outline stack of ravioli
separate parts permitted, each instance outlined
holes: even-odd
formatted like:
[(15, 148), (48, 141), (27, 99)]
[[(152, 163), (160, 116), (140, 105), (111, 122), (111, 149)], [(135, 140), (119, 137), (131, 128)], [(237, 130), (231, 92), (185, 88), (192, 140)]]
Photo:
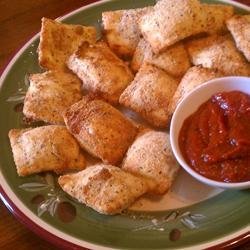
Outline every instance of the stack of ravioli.
[[(47, 171), (53, 171), (59, 175), (58, 181), (63, 190), (80, 202), (104, 214), (116, 214), (126, 209), (145, 193), (163, 195), (169, 190), (177, 174), (179, 167), (172, 153), (167, 130), (173, 113), (179, 102), (194, 88), (213, 78), (224, 76), (250, 76), (250, 15), (235, 15), (233, 7), (226, 5), (203, 4), (196, 0), (160, 0), (153, 6), (137, 9), (109, 11), (102, 13), (103, 29), (103, 37), (98, 41), (95, 27), (64, 24), (43, 17), (38, 53), (40, 65), (45, 72), (29, 75), (30, 85), (25, 98), (23, 112), (28, 119), (34, 121), (43, 121), (46, 125), (34, 128), (12, 129), (9, 134), (14, 159), (19, 177)], [(91, 154), (92, 161), (87, 160)]]

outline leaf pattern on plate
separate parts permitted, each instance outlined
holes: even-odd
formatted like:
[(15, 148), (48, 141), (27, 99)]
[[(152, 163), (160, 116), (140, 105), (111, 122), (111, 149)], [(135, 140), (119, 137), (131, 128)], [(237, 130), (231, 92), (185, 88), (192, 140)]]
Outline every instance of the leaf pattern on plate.
[(152, 218), (150, 222), (150, 224), (140, 227), (134, 229), (133, 231), (150, 230), (164, 231), (168, 229), (169, 222), (171, 222), (176, 221), (176, 222), (180, 221), (186, 228), (190, 229), (194, 229), (199, 227), (199, 222), (200, 222), (205, 219), (207, 217), (201, 214), (192, 214), (191, 212), (187, 211), (181, 213), (177, 210), (169, 213), (165, 216), (160, 218)]
[(199, 222), (205, 219), (206, 217), (204, 215), (200, 214), (189, 214), (185, 216), (181, 219), (182, 224), (189, 228), (190, 229), (194, 229), (199, 227)]
[[(65, 194), (57, 185), (56, 187), (56, 183), (54, 175), (50, 173), (46, 173), (44, 177), (42, 177), (42, 182), (36, 182), (24, 183), (18, 187), (28, 192), (35, 192), (42, 191), (47, 189), (48, 191), (46, 195), (45, 199), (38, 203), (37, 211), (37, 215), (40, 217), (46, 212), (50, 214), (53, 218), (56, 214), (57, 210), (60, 203), (68, 203), (70, 202), (65, 202), (64, 198)], [(35, 197), (30, 201), (32, 202)], [(74, 219), (75, 216), (71, 218)], [(65, 222), (69, 222), (71, 221), (67, 221)]]
[(31, 192), (35, 192), (47, 189), (48, 187), (49, 189), (49, 185), (41, 183), (37, 183), (34, 182), (30, 183), (25, 183), (19, 186), (19, 188), (20, 188), (26, 191)]
[(37, 213), (39, 217), (43, 215), (44, 212), (49, 212), (50, 215), (53, 216), (55, 215), (57, 207), (60, 201), (60, 198), (58, 197), (52, 197), (48, 199), (43, 202), (38, 206)]

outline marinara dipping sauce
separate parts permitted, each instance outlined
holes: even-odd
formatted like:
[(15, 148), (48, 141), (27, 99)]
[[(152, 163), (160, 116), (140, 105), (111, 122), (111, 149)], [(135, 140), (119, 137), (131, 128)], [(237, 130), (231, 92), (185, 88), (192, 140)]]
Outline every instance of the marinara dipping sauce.
[(250, 181), (250, 95), (237, 91), (223, 92), (215, 94), (206, 102), (201, 105), (197, 111), (186, 119), (182, 126), (179, 137), (179, 145), (182, 153), (187, 163), (198, 173), (210, 179), (226, 182), (237, 182)]

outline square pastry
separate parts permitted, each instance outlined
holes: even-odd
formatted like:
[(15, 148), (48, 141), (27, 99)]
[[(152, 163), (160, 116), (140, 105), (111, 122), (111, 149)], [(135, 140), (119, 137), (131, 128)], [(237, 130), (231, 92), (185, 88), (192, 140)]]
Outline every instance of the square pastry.
[(125, 107), (129, 108), (138, 113), (153, 126), (161, 128), (166, 128), (169, 115), (168, 108), (169, 108), (169, 104), (176, 89), (178, 84), (177, 80), (169, 75), (164, 71), (153, 65), (146, 63), (144, 63), (136, 75), (134, 80), (125, 90), (122, 94), (120, 98), (120, 104), (124, 105)]
[(104, 30), (105, 37), (111, 49), (118, 55), (122, 57), (129, 57), (133, 56), (133, 54), (138, 43), (140, 38), (140, 31), (139, 27), (138, 22), (141, 16), (153, 8), (151, 7), (147, 7), (145, 8), (132, 9), (124, 10), (119, 10), (103, 12), (102, 15), (102, 19)]
[(133, 75), (128, 66), (112, 52), (106, 43), (102, 42), (98, 42), (97, 44), (91, 45), (87, 43), (83, 43), (76, 52), (76, 53), (71, 56), (68, 61), (68, 66), (83, 82), (83, 87), (92, 93), (97, 94), (103, 98), (107, 101), (113, 104), (117, 104), (121, 93), (133, 79)]
[(127, 208), (138, 198), (148, 191), (148, 184), (146, 179), (142, 177), (137, 177), (120, 169), (120, 168), (110, 165), (99, 164), (97, 165), (91, 166), (80, 172), (73, 174), (64, 175), (59, 177), (58, 181), (63, 190), (73, 197), (102, 214), (116, 214)]
[(63, 111), (70, 106), (81, 99), (82, 96), (81, 91), (81, 81), (74, 75), (70, 73), (66, 73), (62, 71), (48, 71), (43, 73), (33, 74), (29, 76), (30, 85), (27, 92), (25, 97), (24, 104), (23, 112), (26, 117), (35, 121), (43, 121), (47, 123), (56, 124), (65, 124), (62, 115)]
[(227, 27), (231, 33), (236, 43), (237, 48), (243, 53), (248, 61), (249, 63), (250, 61), (250, 15), (246, 15), (238, 16), (240, 15), (236, 15), (226, 21)]
[(169, 111), (172, 115), (177, 106), (184, 98), (190, 92), (195, 88), (200, 85), (207, 81), (208, 81), (214, 78), (223, 77), (224, 75), (218, 71), (213, 69), (205, 68), (199, 65), (200, 66), (194, 66), (189, 69), (183, 77), (176, 90), (172, 99), (170, 103)]
[(189, 41), (186, 45), (189, 54), (191, 58), (192, 63), (195, 65), (201, 65), (207, 68), (212, 68), (220, 71), (224, 74), (228, 76), (250, 76), (250, 64), (246, 60), (242, 54), (238, 51), (235, 45), (233, 40), (230, 35), (226, 35), (222, 36), (218, 35), (211, 35), (211, 36)]
[(157, 1), (152, 11), (149, 12), (142, 16), (139, 25), (141, 32), (143, 36), (150, 44), (153, 50), (156, 54), (163, 51), (168, 47), (185, 38), (190, 36), (204, 31), (204, 19), (205, 17), (204, 12), (200, 3), (198, 0), (161, 0)]
[(210, 34), (223, 33), (227, 32), (226, 24), (226, 20), (230, 18), (234, 13), (234, 7), (229, 5), (219, 4), (202, 4), (202, 6), (206, 16), (205, 22), (205, 26), (206, 32)]
[(39, 48), (38, 46), (39, 63), (41, 67), (51, 70), (55, 69), (59, 69), (63, 70), (67, 69), (66, 62), (69, 57), (78, 47), (81, 43), (85, 41), (93, 44), (96, 40), (96, 31), (95, 27), (87, 26), (75, 25), (65, 24), (46, 18), (42, 18), (42, 25), (41, 30)]
[(69, 133), (65, 126), (50, 125), (35, 128), (21, 129), (13, 129), (9, 131), (9, 137), (18, 175), (21, 176), (25, 176), (46, 171), (53, 171), (57, 173), (61, 173), (76, 170), (81, 170), (85, 168), (85, 159), (81, 152), (78, 144), (74, 137)]
[(150, 192), (157, 194), (163, 194), (167, 192), (171, 186), (178, 172), (179, 166), (173, 155), (168, 134), (164, 132), (160, 132), (149, 130), (139, 135), (134, 142), (130, 147), (127, 152), (122, 165), (122, 169), (133, 174), (151, 179), (155, 184), (154, 188)]
[(137, 46), (131, 63), (131, 67), (133, 71), (137, 72), (143, 63), (143, 62), (147, 62), (156, 66), (162, 69), (172, 76), (176, 77), (180, 77), (184, 75), (184, 74), (191, 65), (188, 54), (184, 46), (181, 42), (174, 45), (166, 49), (164, 52), (157, 54), (154, 53), (150, 45), (146, 40), (142, 38), (139, 42)]
[(137, 133), (137, 128), (119, 111), (109, 104), (101, 100), (92, 100), (85, 96), (82, 100), (73, 105), (65, 112), (64, 117), (65, 122), (69, 130), (75, 137), (83, 148), (92, 155), (101, 159), (104, 163), (117, 164), (121, 161), (128, 148), (132, 143)]

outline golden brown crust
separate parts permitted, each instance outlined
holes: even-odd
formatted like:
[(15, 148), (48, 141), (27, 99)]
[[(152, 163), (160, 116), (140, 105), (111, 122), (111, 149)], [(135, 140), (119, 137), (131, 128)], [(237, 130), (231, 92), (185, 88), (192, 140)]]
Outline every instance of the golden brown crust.
[(177, 87), (178, 81), (164, 72), (164, 71), (150, 64), (144, 63), (138, 72), (134, 80), (125, 90), (122, 94), (120, 98), (120, 103), (126, 107), (131, 109), (138, 113), (151, 124), (157, 127), (166, 128), (169, 114), (168, 109), (169, 103)]
[(250, 61), (250, 15), (246, 15), (242, 16), (235, 15), (226, 22), (227, 23), (227, 27), (231, 33), (236, 43), (237, 48), (243, 53), (248, 61), (249, 63)]
[(223, 74), (215, 70), (207, 68), (203, 68), (202, 66), (193, 66), (193, 67), (189, 69), (183, 77), (177, 88), (171, 101), (169, 107), (169, 111), (172, 115), (177, 106), (187, 95), (189, 93), (195, 88), (200, 85), (207, 81), (208, 81), (214, 78), (221, 77), (223, 76)]
[(122, 169), (136, 175), (143, 176), (151, 179), (157, 184), (151, 191), (152, 193), (159, 194), (163, 194), (168, 191), (172, 184), (175, 178), (179, 168), (179, 166), (174, 157), (172, 153), (168, 134), (164, 132), (146, 131), (139, 136), (138, 136), (127, 152), (122, 165)]
[(232, 6), (220, 4), (202, 4), (202, 6), (206, 16), (205, 23), (205, 28), (207, 33), (212, 34), (220, 33), (224, 33), (227, 31), (226, 24), (226, 20), (230, 18), (234, 13), (234, 7)]
[(108, 11), (102, 13), (102, 18), (104, 29), (105, 36), (108, 43), (111, 49), (118, 55), (122, 57), (130, 57), (132, 56), (139, 41), (140, 37), (140, 32), (138, 22), (141, 16), (152, 9), (152, 7), (146, 7), (144, 8), (132, 9), (124, 10)]
[(152, 47), (153, 51), (157, 54), (163, 51), (168, 47), (185, 38), (190, 36), (204, 31), (204, 18), (205, 18), (201, 4), (198, 0), (161, 0), (156, 3), (153, 10), (143, 16), (139, 24), (141, 32), (145, 39), (149, 42)]
[(78, 47), (82, 42), (86, 41), (93, 44), (96, 40), (96, 31), (94, 27), (77, 25), (61, 24), (63, 23), (46, 18), (42, 18), (42, 24), (40, 36), (40, 41), (38, 49), (39, 61), (40, 66), (44, 68), (52, 70), (54, 69), (67, 70), (66, 62), (69, 57)]
[(121, 170), (121, 169), (111, 165), (98, 164), (98, 165), (91, 166), (84, 170), (75, 174), (60, 176), (58, 180), (59, 184), (65, 192), (77, 199), (78, 201), (87, 205), (100, 213), (107, 214), (116, 214), (129, 207), (135, 200), (148, 191), (148, 185), (146, 179), (134, 176), (131, 174)]
[(36, 128), (22, 129), (13, 129), (9, 131), (9, 137), (18, 175), (21, 176), (25, 176), (46, 171), (53, 171), (57, 173), (61, 173), (76, 170), (81, 170), (85, 168), (85, 157), (81, 154), (79, 146), (75, 140), (67, 130), (66, 127), (62, 126), (51, 125)]
[(107, 103), (100, 100), (90, 100), (85, 97), (83, 99), (69, 108), (64, 115), (65, 122), (69, 130), (75, 137), (83, 148), (88, 151), (92, 155), (102, 159), (104, 163), (117, 164), (122, 160), (124, 154), (135, 138), (137, 131), (136, 127), (119, 111)]
[(184, 47), (183, 43), (178, 43), (168, 48), (163, 52), (157, 55), (153, 53), (152, 49), (149, 43), (145, 39), (141, 39), (138, 44), (131, 63), (131, 67), (133, 71), (137, 72), (143, 63), (143, 62), (147, 62), (160, 68), (165, 71), (169, 74), (175, 77), (181, 77), (187, 70), (191, 66), (189, 58), (187, 52)]
[(121, 93), (133, 79), (133, 75), (127, 65), (112, 52), (109, 48), (105, 42), (99, 42), (94, 45), (91, 45), (87, 43), (83, 43), (79, 48), (77, 52), (70, 57), (68, 62), (68, 66), (83, 82), (84, 88), (103, 97), (107, 101), (113, 104), (117, 104)]
[(131, 61), (130, 66), (134, 73), (135, 71), (135, 74), (139, 70), (145, 59), (146, 58), (150, 58), (153, 56), (153, 52), (149, 43), (143, 38), (141, 38), (138, 43)]
[(187, 49), (192, 61), (194, 65), (202, 65), (203, 67), (215, 69), (220, 71), (224, 74), (230, 76), (238, 75), (241, 76), (250, 76), (250, 66), (242, 55), (237, 49), (230, 35), (226, 35), (222, 36), (217, 35), (213, 35), (207, 37), (194, 40), (187, 42)]
[(74, 75), (70, 73), (65, 73), (61, 71), (47, 71), (47, 72), (35, 74), (30, 75), (29, 79), (30, 81), (30, 85), (25, 97), (24, 104), (23, 112), (26, 117), (35, 121), (39, 121), (41, 120), (48, 123), (57, 124), (63, 124), (64, 122), (62, 115), (65, 109), (72, 105), (74, 103), (80, 100), (82, 96), (81, 91), (81, 81)]

